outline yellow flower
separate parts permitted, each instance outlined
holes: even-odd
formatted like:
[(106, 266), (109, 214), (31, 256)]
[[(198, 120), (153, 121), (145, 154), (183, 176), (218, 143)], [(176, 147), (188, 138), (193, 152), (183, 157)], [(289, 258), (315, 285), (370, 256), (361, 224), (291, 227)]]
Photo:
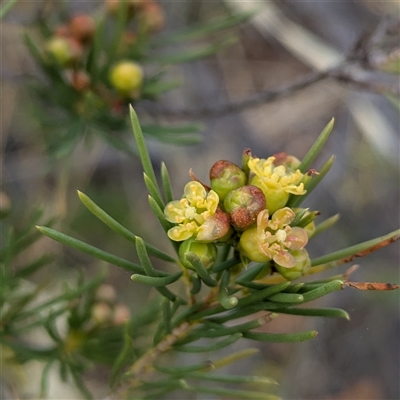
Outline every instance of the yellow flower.
[[(182, 199), (173, 201), (167, 204), (164, 210), (165, 217), (170, 222), (178, 224), (168, 231), (168, 235), (171, 240), (178, 241), (182, 241), (192, 237), (196, 238), (198, 234), (203, 232), (204, 228), (210, 224), (210, 218), (216, 214), (219, 201), (218, 194), (211, 189), (208, 193), (201, 183), (195, 181), (191, 181), (184, 187), (184, 195)], [(201, 238), (205, 241), (211, 241), (218, 238)]]
[(257, 238), (260, 251), (279, 265), (286, 268), (291, 268), (296, 265), (296, 261), (290, 251), (303, 249), (309, 240), (306, 232), (303, 228), (297, 227), (291, 227), (290, 224), (295, 218), (295, 214), (290, 208), (286, 207), (275, 212), (269, 221), (268, 211), (264, 210), (259, 213), (257, 220)]
[(239, 247), (243, 254), (253, 261), (262, 262), (273, 260), (280, 266), (286, 268), (293, 268), (296, 264), (296, 259), (290, 252), (302, 249), (308, 243), (308, 237), (306, 232), (301, 227), (291, 227), (290, 224), (295, 218), (295, 214), (291, 209), (286, 207), (275, 212), (272, 216), (271, 220), (269, 220), (268, 210), (264, 210), (259, 213), (257, 219), (257, 227), (246, 230), (240, 238)]
[(288, 169), (283, 165), (274, 166), (275, 157), (270, 157), (267, 159), (251, 158), (248, 162), (248, 166), (251, 172), (250, 181), (249, 183), (258, 187), (263, 191), (266, 198), (267, 208), (271, 214), (272, 213), (285, 206), (289, 198), (289, 194), (302, 195), (306, 193), (304, 186), (301, 182), (303, 175), (299, 169), (292, 171)]

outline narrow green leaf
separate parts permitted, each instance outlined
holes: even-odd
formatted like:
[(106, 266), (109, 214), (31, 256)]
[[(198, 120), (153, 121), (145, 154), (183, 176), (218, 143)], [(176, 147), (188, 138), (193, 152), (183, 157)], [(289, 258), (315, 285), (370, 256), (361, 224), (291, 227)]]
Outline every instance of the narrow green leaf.
[(172, 201), (174, 200), (172, 187), (168, 170), (164, 162), (162, 162), (161, 165), (161, 174), (163, 189), (164, 195), (167, 203)]
[(38, 305), (31, 309), (27, 311), (19, 313), (15, 318), (14, 321), (19, 321), (37, 314), (40, 311), (61, 302), (68, 301), (72, 300), (78, 297), (83, 293), (87, 292), (93, 288), (97, 287), (105, 278), (105, 274), (101, 273), (88, 283), (78, 287), (78, 288), (69, 291)]
[(93, 400), (93, 396), (92, 395), (84, 383), (82, 379), (82, 377), (80, 373), (75, 367), (76, 366), (70, 366), (69, 370), (72, 376), (74, 382), (76, 386), (86, 400)]
[(1, 6), (0, 11), (0, 21), (12, 8), (17, 2), (19, 0), (6, 0), (4, 4)]
[(58, 242), (81, 251), (94, 257), (120, 267), (126, 270), (136, 273), (140, 274), (144, 274), (144, 270), (141, 266), (121, 258), (99, 249), (86, 243), (59, 232), (50, 228), (45, 227), (41, 226), (37, 226), (37, 229), (43, 234)]
[(118, 8), (116, 23), (113, 32), (112, 40), (111, 41), (106, 52), (108, 59), (108, 65), (116, 60), (117, 51), (119, 47), (121, 42), (122, 36), (127, 27), (129, 19), (128, 6), (128, 1), (123, 1), (118, 3), (119, 7)]
[(237, 304), (239, 300), (235, 297), (231, 297), (228, 295), (228, 291), (230, 279), (230, 275), (229, 270), (225, 270), (223, 273), (220, 284), (219, 299), (221, 305), (226, 309), (230, 309), (234, 308)]
[(152, 164), (140, 125), (138, 118), (135, 111), (130, 104), (130, 117), (133, 131), (138, 150), (143, 169), (146, 174), (152, 182), (154, 186), (158, 189), (158, 193), (161, 198), (161, 196)]
[(239, 260), (235, 257), (226, 261), (219, 263), (214, 264), (209, 270), (209, 273), (215, 273), (223, 271), (228, 269), (234, 266), (239, 263)]
[[(144, 84), (143, 87), (141, 94), (142, 98), (155, 98), (160, 95), (164, 93), (179, 87), (184, 83), (180, 80), (175, 80), (177, 81), (170, 81), (164, 82), (162, 81), (147, 83)], [(145, 127), (143, 127), (143, 134), (147, 134)]]
[(177, 375), (183, 374), (187, 372), (198, 371), (207, 371), (213, 369), (213, 363), (210, 361), (205, 361), (198, 364), (189, 365), (185, 366), (177, 367), (167, 367), (158, 365), (154, 365), (154, 367), (157, 371), (168, 374)]
[(291, 227), (298, 226), (298, 223), (299, 225), (301, 219), (302, 219), (309, 209), (308, 208), (306, 209), (302, 209), (295, 214), (295, 218), (294, 219), (290, 225)]
[[(81, 201), (89, 211), (109, 227), (114, 231), (132, 243), (136, 244), (136, 235), (134, 234), (114, 219), (102, 209), (85, 194), (79, 191), (78, 190), (78, 195)], [(171, 262), (175, 262), (177, 261), (167, 254), (159, 250), (153, 246), (145, 242), (146, 249), (148, 253), (160, 259)]]
[(158, 38), (154, 42), (154, 46), (162, 46), (168, 44), (175, 44), (179, 42), (197, 39), (201, 38), (212, 33), (217, 32), (229, 28), (238, 24), (250, 18), (255, 14), (253, 10), (250, 12), (248, 11), (227, 16), (220, 17), (205, 23), (200, 24), (196, 26), (188, 28), (176, 33), (169, 34), (164, 37)]
[(143, 177), (144, 175), (144, 181), (147, 188), (150, 196), (154, 199), (159, 207), (159, 208), (163, 210), (165, 208), (165, 204), (159, 192), (159, 188), (154, 185), (154, 184), (148, 176), (144, 172)]
[(244, 333), (252, 329), (255, 329), (260, 327), (271, 320), (270, 316), (269, 315), (247, 322), (233, 326), (226, 327), (222, 325), (219, 329), (197, 329), (188, 334), (182, 341), (192, 341), (196, 340), (200, 338), (213, 338), (230, 335), (237, 333)]
[(314, 237), (318, 235), (331, 227), (339, 220), (340, 216), (341, 215), (337, 214), (316, 225), (315, 230), (311, 235), (310, 238)]
[(25, 265), (23, 269), (16, 271), (15, 276), (16, 277), (21, 278), (25, 278), (29, 276), (42, 267), (47, 264), (54, 260), (54, 256), (48, 255), (44, 255), (33, 261), (27, 265)]
[(304, 299), (304, 303), (315, 300), (326, 295), (335, 291), (342, 290), (343, 288), (343, 281), (339, 280), (334, 280), (319, 287), (313, 290), (307, 292), (303, 294)]
[(312, 267), (318, 266), (327, 263), (334, 261), (340, 260), (348, 257), (349, 258), (346, 262), (352, 261), (354, 257), (359, 253), (364, 252), (368, 250), (372, 250), (373, 247), (377, 246), (377, 249), (380, 248), (379, 243), (388, 241), (391, 242), (400, 239), (400, 229), (397, 230), (377, 238), (364, 242), (358, 244), (323, 256), (313, 259), (311, 263)]
[(123, 346), (114, 363), (112, 367), (109, 380), (109, 384), (111, 388), (115, 385), (118, 375), (122, 370), (131, 360), (133, 352), (133, 342), (130, 334), (131, 328), (130, 324), (132, 323), (128, 320), (125, 324), (124, 329), (123, 342)]
[(301, 303), (305, 300), (304, 299), (303, 295), (295, 293), (278, 293), (268, 297), (268, 300), (280, 303)]
[(300, 220), (297, 226), (303, 228), (304, 228), (315, 220), (319, 213), (318, 211), (315, 211), (311, 212), (306, 216)]
[(257, 276), (261, 273), (264, 268), (268, 268), (270, 264), (270, 261), (263, 263), (259, 263), (253, 266), (243, 270), (236, 279), (235, 282), (239, 284), (243, 281), (252, 281), (257, 278)]
[(171, 312), (170, 301), (165, 297), (163, 297), (162, 300), (162, 306), (163, 316), (164, 328), (167, 334), (171, 333)]
[(288, 287), (284, 292), (289, 293), (297, 293), (304, 285), (304, 283), (296, 283), (298, 284), (293, 284)]
[(287, 206), (292, 208), (299, 207), (303, 201), (307, 198), (326, 175), (330, 170), (336, 157), (332, 155), (324, 164), (319, 171), (319, 175), (314, 175), (305, 185), (306, 193), (300, 196), (292, 195), (288, 201)]
[[(157, 277), (159, 274), (159, 272), (155, 270), (151, 262), (147, 253), (145, 245), (143, 239), (137, 236), (136, 241), (136, 250), (140, 261), (143, 267), (146, 274), (150, 277)], [(161, 287), (155, 286), (159, 293), (167, 298), (172, 301), (176, 301), (176, 296), (170, 290), (165, 287)]]
[(249, 383), (271, 385), (279, 385), (274, 379), (268, 377), (258, 376), (249, 376), (235, 375), (237, 376), (229, 375), (222, 375), (211, 373), (194, 372), (190, 372), (185, 374), (185, 378), (190, 378), (199, 379), (205, 381), (211, 381), (227, 383)]
[(201, 289), (202, 283), (200, 282), (202, 282), (198, 275), (193, 273), (191, 276), (191, 279), (192, 287), (190, 291), (191, 294), (194, 295), (199, 293)]
[(213, 44), (201, 47), (195, 50), (189, 50), (183, 51), (173, 54), (174, 53), (168, 54), (155, 56), (151, 57), (150, 62), (154, 62), (165, 65), (169, 64), (173, 64), (186, 63), (194, 61), (208, 57), (218, 52), (225, 47), (237, 42), (237, 38), (230, 36)]
[(53, 357), (48, 360), (48, 361), (44, 367), (42, 373), (41, 377), (40, 390), (40, 397), (41, 399), (45, 399), (47, 398), (49, 383), (49, 374), (55, 361), (57, 359)]
[(240, 299), (237, 305), (241, 307), (245, 306), (267, 299), (271, 296), (282, 291), (288, 287), (289, 285), (290, 287), (290, 282), (282, 282), (284, 283), (277, 284), (261, 290), (257, 292)]
[(162, 227), (165, 232), (167, 232), (172, 226), (172, 224), (166, 220), (163, 210), (162, 210), (157, 202), (153, 197), (149, 195), (148, 198), (150, 206), (152, 210)]
[(344, 318), (350, 320), (349, 314), (345, 311), (341, 309), (335, 308), (317, 308), (313, 309), (303, 308), (285, 308), (281, 309), (276, 309), (275, 312), (278, 313), (303, 316), (323, 317), (327, 317)]
[(209, 275), (209, 273), (199, 257), (194, 253), (190, 252), (188, 252), (184, 254), (184, 256), (189, 263), (194, 267), (198, 275), (207, 286), (213, 287), (217, 286), (217, 282)]
[[(243, 337), (243, 334), (239, 332), (240, 333), (235, 333), (222, 340), (213, 343), (209, 345), (196, 346), (192, 345), (188, 345), (174, 346), (173, 349), (175, 351), (193, 353), (197, 353), (212, 352), (226, 347)], [(187, 377), (186, 373), (184, 377)]]
[(138, 274), (133, 274), (130, 279), (134, 282), (136, 282), (150, 286), (159, 287), (163, 287), (167, 285), (171, 284), (177, 281), (182, 276), (182, 272), (177, 272), (177, 273), (164, 277), (154, 277), (146, 276)]
[(299, 342), (309, 340), (314, 338), (317, 336), (318, 332), (314, 330), (309, 331), (305, 332), (290, 334), (265, 333), (253, 332), (245, 332), (243, 337), (250, 339), (258, 341), (274, 342), (278, 343), (283, 342)]
[(333, 117), (329, 123), (326, 126), (321, 133), (308, 152), (303, 159), (298, 168), (303, 173), (305, 173), (322, 148), (332, 131), (334, 124), (334, 118)]

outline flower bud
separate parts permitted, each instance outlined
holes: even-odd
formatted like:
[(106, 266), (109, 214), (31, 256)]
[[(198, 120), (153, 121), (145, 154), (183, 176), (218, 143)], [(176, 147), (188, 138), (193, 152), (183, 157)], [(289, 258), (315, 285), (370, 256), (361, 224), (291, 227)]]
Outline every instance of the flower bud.
[(92, 17), (88, 15), (82, 14), (83, 15), (78, 15), (73, 18), (70, 22), (69, 27), (71, 36), (78, 41), (82, 43), (86, 43), (90, 41), (93, 37), (95, 32), (95, 23)]
[(48, 54), (55, 58), (58, 63), (63, 66), (68, 66), (73, 64), (83, 55), (83, 50), (81, 44), (75, 40), (70, 38), (58, 37), (53, 37), (47, 42), (45, 47), (47, 54)]
[(229, 161), (223, 160), (219, 160), (211, 167), (210, 174), (211, 188), (217, 193), (221, 201), (225, 201), (224, 200), (228, 193), (245, 185), (246, 183), (246, 176), (244, 172), (235, 164)]
[(122, 324), (130, 318), (130, 311), (128, 307), (124, 304), (121, 303), (116, 305), (114, 309), (112, 321), (113, 325), (120, 325)]
[(258, 187), (251, 185), (246, 185), (230, 192), (226, 197), (224, 203), (224, 207), (230, 218), (232, 225), (239, 230), (245, 230), (255, 223), (259, 212), (266, 208), (266, 200), (263, 191)]
[(132, 17), (134, 15), (135, 11), (141, 7), (145, 4), (146, 0), (126, 0), (127, 5), (122, 5), (122, 1), (126, 1), (124, 0), (106, 0), (106, 7), (108, 12), (113, 15), (118, 15), (119, 8), (123, 6), (126, 7), (126, 12), (128, 16), (128, 17)]
[(103, 303), (97, 303), (93, 305), (91, 312), (92, 319), (99, 325), (105, 324), (110, 322), (112, 318), (112, 311), (111, 307), (107, 304), (102, 302)]
[(70, 77), (70, 81), (71, 85), (75, 90), (79, 91), (83, 91), (89, 88), (90, 86), (90, 78), (88, 74), (84, 71), (80, 70), (79, 71), (75, 70), (71, 73)]
[(116, 292), (113, 286), (112, 286), (108, 284), (101, 284), (96, 291), (95, 296), (95, 300), (98, 302), (102, 302), (110, 304), (113, 304), (116, 300)]
[(122, 61), (117, 64), (113, 66), (110, 72), (110, 81), (113, 87), (121, 93), (122, 95), (130, 97), (135, 97), (142, 84), (143, 80), (143, 72), (142, 67), (138, 64), (134, 62), (128, 61)]
[(244, 231), (240, 238), (239, 245), (239, 250), (244, 256), (248, 258), (252, 261), (259, 262), (264, 262), (272, 259), (265, 255), (261, 250), (258, 245), (258, 237), (257, 228), (255, 227)]
[(308, 253), (305, 249), (295, 250), (290, 252), (295, 260), (295, 267), (288, 268), (275, 264), (275, 269), (286, 279), (290, 281), (298, 278), (302, 276), (309, 270), (311, 266), (311, 262)]
[(204, 242), (212, 242), (218, 240), (225, 241), (230, 230), (230, 223), (229, 216), (219, 208), (217, 208), (215, 214), (206, 218), (205, 222), (200, 226), (196, 238), (196, 240)]
[(215, 244), (210, 243), (206, 243), (200, 242), (194, 239), (188, 239), (183, 241), (179, 249), (179, 254), (180, 260), (183, 266), (189, 269), (194, 269), (191, 264), (187, 261), (185, 257), (185, 253), (191, 252), (197, 255), (200, 259), (206, 268), (211, 268), (215, 261), (217, 256), (217, 248)]
[(155, 33), (160, 31), (164, 26), (165, 22), (165, 18), (163, 10), (159, 4), (155, 2), (151, 2), (147, 1), (149, 2), (144, 3), (140, 18), (141, 18), (142, 28), (145, 32), (151, 33)]
[(274, 166), (278, 166), (283, 165), (286, 169), (287, 171), (291, 172), (295, 172), (298, 168), (300, 164), (301, 163), (299, 159), (294, 156), (288, 155), (288, 154), (284, 152), (279, 152), (281, 153), (274, 154), (273, 157), (275, 158), (274, 162)]
[(70, 35), (71, 35), (69, 26), (65, 25), (61, 25), (57, 27), (54, 33), (55, 36), (60, 37), (70, 37)]

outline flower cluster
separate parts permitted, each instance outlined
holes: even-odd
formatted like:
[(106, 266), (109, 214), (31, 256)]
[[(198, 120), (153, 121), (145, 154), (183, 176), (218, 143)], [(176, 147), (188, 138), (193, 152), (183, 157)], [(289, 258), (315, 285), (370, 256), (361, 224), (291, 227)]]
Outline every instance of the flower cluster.
[[(314, 226), (312, 220), (316, 214), (303, 209), (293, 209), (287, 206), (290, 196), (300, 196), (306, 194), (305, 183), (310, 178), (298, 169), (299, 160), (284, 153), (280, 153), (266, 159), (253, 157), (247, 148), (243, 155), (243, 168), (227, 160), (217, 161), (210, 169), (210, 187), (194, 179), (186, 184), (182, 199), (168, 202), (164, 211), (166, 219), (175, 225), (168, 231), (169, 238), (174, 241), (181, 242), (179, 253), (183, 266), (191, 268), (184, 255), (189, 251), (196, 254), (208, 269), (212, 266), (217, 254), (216, 245), (223, 243), (230, 243), (239, 254), (244, 265), (249, 261), (269, 263), (272, 271), (276, 271), (289, 280), (297, 278), (306, 272), (310, 266), (309, 256), (305, 248)], [(304, 223), (306, 217), (312, 216)]]
[(102, 35), (101, 29), (92, 17), (86, 14), (76, 15), (66, 23), (58, 25), (53, 31), (52, 35), (45, 43), (45, 58), (49, 64), (55, 63), (62, 71), (68, 84), (78, 92), (91, 92), (104, 100), (108, 97), (114, 98), (115, 102), (140, 98), (144, 77), (142, 66), (136, 60), (137, 47), (141, 46), (139, 39), (159, 31), (163, 28), (165, 20), (164, 13), (159, 4), (152, 0), (130, 0), (125, 2), (118, 0), (107, 0), (105, 3), (108, 14), (111, 18), (117, 20), (122, 12), (127, 20), (127, 28), (121, 35), (120, 39), (111, 50), (116, 53), (115, 62), (107, 66), (108, 82), (114, 91), (108, 94), (105, 86), (100, 87), (92, 76), (90, 64), (96, 50), (95, 35)]

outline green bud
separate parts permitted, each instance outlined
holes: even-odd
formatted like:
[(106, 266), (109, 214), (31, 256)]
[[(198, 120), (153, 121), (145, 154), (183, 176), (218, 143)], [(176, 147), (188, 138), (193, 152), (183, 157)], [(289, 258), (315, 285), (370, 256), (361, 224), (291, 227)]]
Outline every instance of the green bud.
[(83, 49), (80, 43), (74, 39), (70, 38), (60, 37), (53, 37), (46, 43), (45, 47), (46, 53), (52, 56), (60, 65), (65, 66), (69, 66), (75, 63), (81, 57), (83, 53)]
[(304, 248), (299, 250), (294, 250), (289, 253), (295, 258), (296, 262), (295, 266), (290, 268), (286, 268), (276, 264), (275, 265), (276, 270), (286, 279), (290, 281), (298, 278), (302, 276), (309, 270), (311, 266), (311, 262), (308, 253)]
[(203, 243), (191, 238), (182, 242), (181, 246), (179, 248), (179, 254), (180, 260), (183, 266), (189, 269), (194, 269), (191, 264), (187, 261), (185, 257), (185, 253), (191, 252), (197, 255), (200, 259), (206, 268), (211, 268), (215, 261), (217, 256), (217, 248), (215, 244), (209, 243)]
[(246, 176), (242, 169), (235, 164), (229, 161), (223, 160), (219, 160), (211, 167), (210, 174), (211, 188), (219, 195), (220, 201), (224, 201), (224, 200), (228, 193), (245, 185), (246, 183)]
[(112, 67), (110, 74), (110, 81), (113, 87), (121, 94), (125, 96), (132, 97), (136, 97), (141, 86), (143, 82), (143, 71), (142, 67), (138, 64), (134, 62), (130, 61), (121, 61)]
[(259, 212), (266, 208), (266, 200), (263, 191), (258, 187), (251, 185), (246, 185), (230, 192), (226, 197), (224, 203), (224, 207), (230, 218), (232, 225), (239, 230), (245, 230), (255, 223)]
[(289, 173), (290, 172), (295, 172), (298, 168), (300, 164), (301, 163), (299, 159), (294, 156), (288, 155), (288, 154), (284, 152), (279, 152), (281, 153), (274, 154), (273, 157), (275, 157), (274, 163), (274, 167), (275, 166), (283, 165)]

